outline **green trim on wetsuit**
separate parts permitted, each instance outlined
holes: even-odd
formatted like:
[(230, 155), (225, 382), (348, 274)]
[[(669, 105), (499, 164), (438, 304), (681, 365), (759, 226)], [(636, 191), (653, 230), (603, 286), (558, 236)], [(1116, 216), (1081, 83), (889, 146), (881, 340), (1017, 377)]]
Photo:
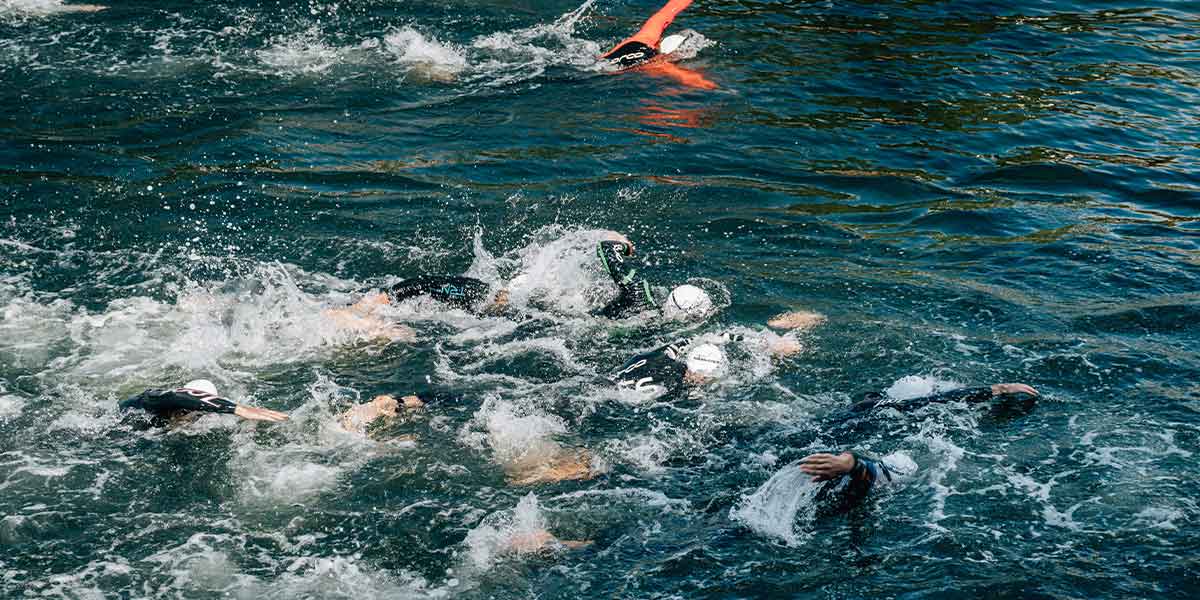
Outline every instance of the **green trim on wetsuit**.
[(618, 296), (593, 314), (610, 318), (623, 318), (648, 309), (657, 309), (657, 304), (654, 299), (649, 282), (644, 278), (638, 279), (638, 270), (628, 265), (622, 256), (630, 253), (628, 245), (622, 242), (608, 240), (598, 243), (597, 254), (603, 266), (618, 288)]

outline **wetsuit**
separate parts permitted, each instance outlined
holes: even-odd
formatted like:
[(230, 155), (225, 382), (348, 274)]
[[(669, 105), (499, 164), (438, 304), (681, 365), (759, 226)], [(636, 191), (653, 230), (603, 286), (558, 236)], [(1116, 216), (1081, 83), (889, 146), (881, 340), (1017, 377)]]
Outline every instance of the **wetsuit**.
[(666, 29), (678, 14), (691, 4), (692, 0), (671, 0), (648, 19), (637, 33), (623, 41), (601, 57), (619, 68), (629, 68), (646, 62), (659, 55), (659, 44)]
[(612, 278), (619, 291), (618, 296), (593, 314), (610, 318), (621, 318), (647, 310), (658, 308), (651, 291), (649, 282), (644, 278), (638, 278), (638, 270), (625, 262), (625, 258), (631, 254), (631, 250), (627, 243), (614, 241), (603, 241), (598, 245), (597, 254), (606, 270)]
[(182, 388), (177, 389), (151, 389), (120, 403), (119, 410), (126, 413), (128, 417), (135, 416), (137, 411), (142, 411), (150, 416), (149, 425), (156, 427), (166, 426), (172, 418), (192, 411), (231, 414), (235, 412), (237, 404), (227, 399), (200, 391)]
[(436, 300), (464, 310), (472, 311), (482, 301), (489, 297), (489, 286), (484, 282), (473, 278), (457, 276), (424, 276), (404, 280), (386, 291), (392, 302), (398, 302), (418, 296), (427, 295)]
[(678, 341), (635, 356), (628, 361), (610, 377), (619, 389), (633, 389), (658, 396), (677, 393), (683, 389), (686, 366), (683, 361), (683, 352), (687, 342)]
[[(989, 386), (958, 389), (927, 396), (902, 400), (892, 400), (883, 392), (870, 392), (863, 395), (862, 399), (849, 407), (832, 431), (835, 435), (853, 431), (860, 427), (871, 412), (878, 408), (893, 408), (902, 412), (908, 412), (930, 404), (961, 401), (976, 404), (992, 400), (995, 396)], [(881, 477), (888, 482), (893, 478), (886, 465), (880, 461), (853, 452), (856, 460), (854, 468), (842, 477), (826, 482), (818, 492), (816, 498), (824, 511), (839, 512), (855, 506), (868, 496), (871, 490)]]
[(825, 482), (813, 498), (822, 513), (842, 512), (860, 504), (869, 494), (873, 488), (882, 478), (884, 483), (892, 482), (892, 474), (883, 462), (857, 453), (851, 452), (855, 459), (855, 464), (849, 472), (838, 478)]

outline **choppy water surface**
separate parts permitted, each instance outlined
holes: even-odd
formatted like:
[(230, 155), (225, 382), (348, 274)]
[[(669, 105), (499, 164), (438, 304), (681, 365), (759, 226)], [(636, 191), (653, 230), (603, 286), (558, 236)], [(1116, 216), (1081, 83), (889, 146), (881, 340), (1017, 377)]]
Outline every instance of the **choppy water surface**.
[[(123, 2), (97, 13), (76, 13), (57, 0), (0, 0), (0, 589), (5, 597), (705, 597), (828, 596), (1193, 597), (1199, 588), (1200, 334), (1199, 15), (1193, 2), (833, 2), (699, 1), (675, 23), (704, 35), (686, 65), (720, 86), (698, 91), (649, 73), (607, 74), (594, 57), (637, 27), (655, 2)], [(601, 228), (627, 232), (661, 286), (692, 279), (728, 293), (721, 312), (691, 334), (744, 331), (749, 350), (733, 353), (738, 375), (679, 403), (650, 405), (607, 389), (602, 374), (673, 331), (657, 323), (607, 323), (581, 314), (605, 284), (591, 251)], [(421, 304), (394, 308), (392, 316), (418, 331), (417, 343), (384, 345), (331, 327), (320, 311), (408, 275), (469, 272), (495, 282), (525, 274), (513, 298), (531, 319), (478, 318)], [(1024, 381), (1045, 393), (1031, 412), (936, 406), (841, 438), (830, 435), (827, 420), (859, 391)], [(174, 432), (137, 432), (118, 422), (119, 398), (204, 375), (234, 398), (293, 413), (285, 426), (256, 426), (213, 415)], [(811, 487), (791, 463), (808, 451), (850, 447), (885, 457), (909, 473), (858, 514), (815, 517)], [(370, 441), (336, 430), (334, 414), (379, 392), (439, 392), (426, 417), (393, 426), (417, 441)], [(593, 451), (602, 477), (518, 488), (505, 483), (506, 462), (552, 444)], [(774, 364), (754, 354), (766, 316), (800, 307), (827, 314), (798, 357)], [(563, 539), (593, 540), (585, 549), (538, 555), (505, 553), (508, 539), (544, 527)]]

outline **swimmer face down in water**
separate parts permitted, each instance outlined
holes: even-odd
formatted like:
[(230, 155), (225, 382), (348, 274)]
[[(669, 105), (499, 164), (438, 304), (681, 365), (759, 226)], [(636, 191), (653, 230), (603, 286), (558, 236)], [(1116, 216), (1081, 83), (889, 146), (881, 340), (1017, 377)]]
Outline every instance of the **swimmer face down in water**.
[(646, 21), (634, 35), (620, 42), (612, 49), (599, 58), (620, 70), (636, 69), (652, 74), (665, 76), (689, 88), (710, 90), (717, 89), (717, 85), (698, 72), (679, 66), (664, 59), (675, 51), (686, 39), (683, 35), (674, 35), (663, 37), (666, 30), (674, 20), (676, 16), (691, 4), (693, 0), (670, 0)]
[[(610, 377), (617, 388), (644, 391), (656, 396), (678, 393), (686, 388), (701, 386), (719, 379), (728, 373), (728, 360), (725, 352), (720, 345), (713, 343), (690, 344), (687, 340), (680, 340), (632, 357)], [(783, 358), (799, 352), (804, 348), (794, 334), (816, 327), (825, 321), (825, 317), (818, 313), (806, 311), (796, 311), (782, 314), (768, 321), (768, 326), (774, 329), (788, 331), (787, 335), (776, 336), (767, 343), (766, 350), (775, 358)], [(724, 343), (744, 341), (744, 336), (727, 333), (720, 337)]]
[(150, 389), (120, 403), (119, 410), (126, 414), (126, 418), (135, 418), (140, 415), (149, 416), (149, 426), (160, 427), (178, 424), (204, 413), (233, 414), (243, 419), (260, 421), (279, 422), (287, 420), (288, 416), (281, 412), (239, 404), (219, 396), (216, 387), (211, 381), (200, 379), (188, 382), (180, 388), (168, 389)]
[(379, 307), (400, 302), (415, 297), (428, 297), (452, 307), (480, 315), (500, 315), (508, 309), (509, 293), (505, 288), (491, 294), (489, 285), (478, 279), (459, 276), (422, 276), (404, 280), (386, 290), (368, 294), (350, 306), (325, 310), (325, 316), (342, 329), (361, 332), (371, 337), (383, 338), (393, 341), (412, 342), (416, 340), (416, 333), (407, 326), (389, 322), (375, 314)]
[[(812, 478), (811, 482), (823, 484), (814, 499), (825, 513), (841, 512), (860, 504), (877, 485), (893, 482), (892, 470), (883, 461), (855, 452), (814, 453), (799, 459), (799, 470)], [(882, 393), (875, 392), (864, 395), (864, 399), (853, 405), (828, 429), (842, 429), (854, 426), (854, 421), (872, 418), (878, 409), (892, 409), (904, 413), (935, 403), (961, 402), (974, 405), (1010, 398), (1025, 398), (1036, 400), (1041, 394), (1030, 385), (1019, 383), (1001, 383), (982, 387), (964, 388), (906, 400), (892, 400)]]
[[(635, 254), (635, 247), (625, 236), (615, 232), (607, 232), (607, 238), (598, 244), (597, 254), (602, 266), (611, 278), (618, 291), (617, 297), (595, 312), (599, 316), (617, 319), (648, 311), (655, 311), (668, 321), (701, 321), (713, 312), (715, 305), (708, 293), (698, 286), (686, 284), (675, 287), (661, 302), (655, 299), (650, 283), (628, 259)], [(812, 328), (824, 321), (824, 317), (816, 313), (802, 311), (782, 314), (770, 320), (767, 324), (774, 329), (797, 330)], [(799, 351), (798, 346), (790, 352)]]
[[(566, 448), (551, 440), (541, 440), (518, 456), (504, 462), (502, 466), (511, 485), (521, 486), (592, 478), (602, 473), (594, 467), (592, 454), (584, 449)], [(369, 428), (376, 422), (392, 420), (401, 416), (417, 414), (426, 408), (426, 403), (414, 394), (399, 399), (392, 395), (379, 395), (368, 402), (354, 406), (342, 413), (337, 420), (341, 428), (349, 432), (366, 435)], [(406, 437), (404, 441), (412, 441), (411, 437)]]

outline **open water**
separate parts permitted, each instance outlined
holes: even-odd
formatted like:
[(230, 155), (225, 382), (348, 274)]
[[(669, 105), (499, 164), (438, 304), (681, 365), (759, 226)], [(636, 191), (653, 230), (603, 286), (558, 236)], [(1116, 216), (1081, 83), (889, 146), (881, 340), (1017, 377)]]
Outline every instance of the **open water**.
[[(59, 0), (0, 0), (0, 596), (18, 598), (572, 598), (893, 597), (1194, 598), (1200, 590), (1200, 449), (1200, 8), (1194, 2), (1074, 0), (697, 1), (674, 24), (700, 33), (682, 64), (718, 85), (698, 90), (651, 72), (608, 73), (595, 59), (658, 7), (651, 0), (198, 2), (112, 0), (104, 12), (78, 13)], [(496, 283), (521, 275), (513, 300), (529, 319), (478, 318), (425, 303), (396, 307), (389, 316), (416, 329), (417, 342), (386, 344), (331, 326), (321, 311), (409, 275), (467, 272)], [(585, 315), (607, 285), (592, 252), (603, 228), (628, 233), (644, 269), (663, 288), (689, 279), (720, 293), (720, 312), (687, 332), (647, 319), (614, 324)], [(674, 403), (646, 403), (609, 389), (602, 376), (660, 339), (733, 330), (748, 335), (730, 378)], [(1026, 411), (946, 405), (888, 418), (848, 439), (828, 435), (829, 418), (861, 391), (890, 389), (894, 394), (1003, 381), (1029, 382), (1044, 396)], [(236, 400), (290, 412), (293, 420), (277, 427), (211, 415), (176, 430), (139, 432), (119, 422), (119, 399), (203, 375)], [(851, 515), (818, 517), (794, 461), (810, 451), (849, 448), (885, 457), (905, 475)], [(444, 397), (419, 418), (369, 439), (337, 431), (335, 414), (377, 393), (433, 390)], [(555, 445), (591, 450), (603, 475), (591, 480), (513, 487), (503, 468), (526, 453)], [(829, 323), (801, 337), (805, 352), (774, 363), (753, 348), (772, 339), (763, 320), (786, 309), (819, 310)], [(536, 554), (507, 551), (509, 539), (541, 528), (591, 546)]]

